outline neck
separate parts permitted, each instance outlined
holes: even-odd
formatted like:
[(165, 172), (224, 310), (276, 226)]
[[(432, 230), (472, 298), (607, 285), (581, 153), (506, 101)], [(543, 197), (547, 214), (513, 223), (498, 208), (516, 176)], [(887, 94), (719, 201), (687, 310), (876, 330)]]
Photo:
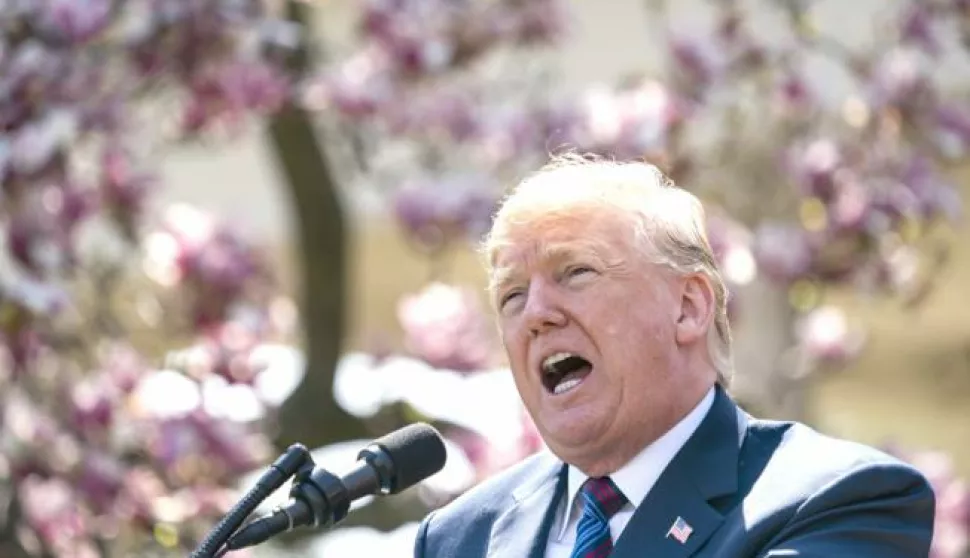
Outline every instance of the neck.
[(586, 455), (562, 460), (578, 468), (589, 477), (600, 477), (610, 475), (622, 468), (641, 452), (672, 429), (690, 413), (702, 400), (714, 384), (713, 380), (709, 382), (697, 383), (689, 387), (685, 386), (682, 396), (668, 406), (666, 413), (660, 416), (653, 416), (651, 421), (641, 425), (632, 426), (624, 443), (614, 444), (607, 450), (596, 452), (587, 452)]

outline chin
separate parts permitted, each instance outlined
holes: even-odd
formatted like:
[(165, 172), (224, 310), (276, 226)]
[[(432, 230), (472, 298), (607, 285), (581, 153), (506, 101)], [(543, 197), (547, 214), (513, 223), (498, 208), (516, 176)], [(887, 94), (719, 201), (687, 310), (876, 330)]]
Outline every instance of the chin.
[(542, 432), (546, 445), (557, 455), (565, 461), (567, 456), (575, 456), (594, 455), (603, 453), (604, 447), (604, 442), (607, 438), (603, 429), (595, 428), (591, 425), (582, 429), (573, 427), (546, 429)]
[(609, 475), (615, 472), (622, 464), (616, 462), (617, 460), (608, 455), (604, 456), (602, 452), (587, 449), (583, 451), (577, 451), (577, 448), (571, 448), (567, 450), (554, 448), (550, 445), (550, 451), (563, 462), (579, 469), (588, 476), (593, 477), (597, 477)]

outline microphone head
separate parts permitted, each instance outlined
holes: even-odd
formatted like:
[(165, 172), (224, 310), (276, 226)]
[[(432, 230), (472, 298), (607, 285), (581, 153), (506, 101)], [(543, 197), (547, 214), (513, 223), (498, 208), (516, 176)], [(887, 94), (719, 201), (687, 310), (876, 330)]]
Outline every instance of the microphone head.
[[(359, 459), (366, 459), (380, 469), (388, 468), (386, 492), (390, 494), (396, 494), (428, 478), (442, 469), (446, 461), (446, 450), (442, 437), (435, 428), (425, 423), (413, 423), (375, 440), (369, 447), (378, 446), (383, 456), (375, 455), (365, 448), (358, 456)], [(383, 464), (384, 458), (391, 462)]]

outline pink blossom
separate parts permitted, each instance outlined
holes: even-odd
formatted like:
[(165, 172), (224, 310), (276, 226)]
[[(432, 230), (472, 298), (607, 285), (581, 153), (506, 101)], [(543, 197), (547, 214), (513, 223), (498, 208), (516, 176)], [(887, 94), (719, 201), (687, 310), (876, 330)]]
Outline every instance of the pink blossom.
[(91, 507), (93, 512), (98, 515), (111, 515), (116, 501), (124, 486), (126, 465), (113, 455), (95, 450), (87, 453), (83, 458), (74, 476), (74, 487), (87, 505)]
[(789, 282), (801, 277), (808, 272), (811, 267), (814, 255), (812, 247), (805, 232), (797, 227), (778, 224), (766, 224), (755, 231), (754, 254), (762, 271), (772, 279), (783, 282)]
[(119, 146), (111, 146), (102, 153), (100, 190), (103, 201), (122, 227), (123, 231), (131, 238), (135, 237), (134, 222), (143, 210), (146, 198), (154, 181), (154, 177), (150, 174), (137, 169), (131, 155)]
[(197, 411), (184, 416), (166, 419), (157, 424), (149, 434), (150, 443), (149, 447), (153, 457), (161, 464), (169, 477), (180, 484), (191, 484), (203, 478), (230, 478), (256, 467), (267, 455), (267, 448), (252, 435), (247, 433), (245, 426), (212, 417)]
[(893, 106), (910, 113), (921, 111), (929, 105), (934, 94), (927, 64), (914, 52), (898, 48), (886, 52), (876, 65), (869, 85), (872, 104), (878, 108)]
[(805, 195), (817, 197), (827, 201), (836, 191), (836, 173), (844, 163), (844, 157), (841, 146), (829, 139), (817, 139), (805, 145), (791, 150), (788, 156), (788, 167)]
[(57, 478), (45, 479), (33, 476), (21, 480), (18, 488), (18, 494), (26, 521), (44, 543), (54, 548), (58, 555), (73, 548), (83, 556), (97, 556), (91, 553), (87, 537), (90, 527), (81, 510), (75, 503), (76, 497), (72, 488), (65, 480)]
[(939, 39), (933, 27), (933, 8), (926, 3), (918, 2), (906, 7), (902, 15), (900, 27), (901, 39), (906, 42), (911, 42), (933, 56), (940, 55), (941, 47)]
[(488, 320), (482, 310), (475, 294), (469, 290), (434, 282), (419, 293), (404, 297), (398, 305), (398, 318), (405, 333), (405, 342), (409, 351), (433, 366), (461, 371), (471, 371), (480, 370), (488, 366), (494, 355), (494, 347)]
[(802, 347), (812, 359), (828, 363), (843, 362), (852, 358), (861, 351), (865, 338), (859, 330), (851, 326), (845, 313), (838, 308), (827, 306), (814, 309), (806, 315), (801, 318), (797, 327), (797, 334)]
[(813, 106), (816, 101), (816, 97), (814, 92), (803, 76), (795, 73), (788, 73), (779, 82), (777, 96), (777, 101), (783, 110), (792, 117), (797, 117), (804, 114)]
[(394, 214), (406, 234), (421, 245), (434, 250), (453, 240), (476, 239), (488, 229), (496, 202), (484, 177), (464, 175), (454, 175), (423, 183), (414, 183), (404, 186), (396, 193), (394, 201)]
[(111, 0), (42, 0), (40, 17), (41, 25), (58, 34), (63, 38), (72, 43), (81, 43), (89, 40), (109, 25), (112, 6)]
[(83, 434), (106, 430), (112, 423), (119, 397), (113, 386), (102, 380), (92, 378), (88, 378), (73, 385), (70, 394), (70, 403), (72, 410), (72, 428)]
[(959, 143), (961, 152), (970, 146), (970, 110), (964, 106), (952, 104), (942, 104), (936, 108), (936, 121), (941, 133), (945, 133), (951, 135)]

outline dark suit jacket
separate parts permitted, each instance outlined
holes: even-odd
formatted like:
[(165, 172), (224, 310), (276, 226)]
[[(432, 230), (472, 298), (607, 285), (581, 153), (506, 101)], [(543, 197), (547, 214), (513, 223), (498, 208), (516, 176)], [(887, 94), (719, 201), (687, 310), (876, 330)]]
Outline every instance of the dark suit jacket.
[[(915, 469), (875, 449), (828, 437), (798, 423), (757, 420), (742, 412), (719, 387), (714, 403), (701, 425), (671, 462), (637, 510), (616, 543), (612, 558), (783, 557), (839, 558), (844, 557), (901, 558), (927, 557), (934, 524), (935, 497), (926, 480)], [(415, 544), (415, 558), (542, 558), (551, 525), (566, 487), (566, 465), (545, 451), (474, 487), (452, 503), (430, 514), (421, 524)], [(694, 529), (683, 544), (667, 533), (679, 516)]]

